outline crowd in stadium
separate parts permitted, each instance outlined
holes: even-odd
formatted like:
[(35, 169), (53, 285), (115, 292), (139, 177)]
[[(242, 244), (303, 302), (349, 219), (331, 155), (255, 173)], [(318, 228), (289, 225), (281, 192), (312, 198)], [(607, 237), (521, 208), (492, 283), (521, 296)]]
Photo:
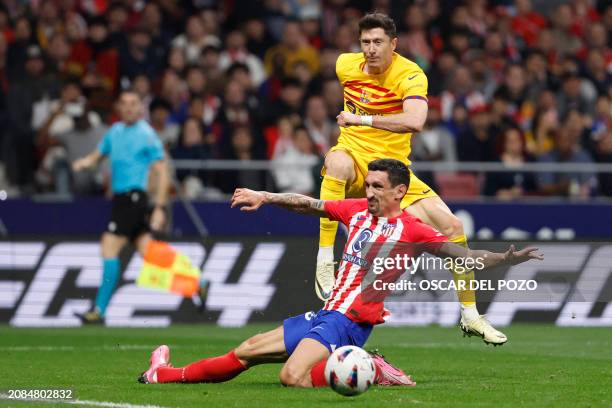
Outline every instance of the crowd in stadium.
[(334, 117), (343, 109), (343, 93), (334, 71), (339, 53), (360, 52), (357, 21), (367, 11), (375, 9), (393, 16), (399, 31), (397, 52), (421, 65), (429, 80), (429, 118), (425, 129), (413, 139), (412, 161), (453, 161), (500, 162), (518, 170), (511, 173), (490, 173), (479, 181), (482, 194), (507, 198), (535, 195), (585, 197), (612, 196), (612, 174), (587, 173), (521, 173), (521, 163), (530, 162), (585, 164), (612, 162), (612, 3), (605, 1), (472, 0), (460, 1), (430, 0), (224, 0), (120, 0), (5, 0), (0, 10), (0, 158), (4, 170), (0, 175), (0, 185), (12, 195), (51, 192), (74, 194), (103, 194), (108, 178), (106, 168), (72, 175), (69, 163), (94, 149), (110, 124), (117, 120), (113, 105), (120, 89), (135, 88), (148, 108), (146, 115), (173, 159), (271, 160), (272, 172), (257, 170), (214, 171), (177, 169), (175, 175), (189, 197), (231, 193), (236, 186), (264, 189), (272, 179), (276, 190), (318, 195), (318, 171), (324, 155), (340, 133)]

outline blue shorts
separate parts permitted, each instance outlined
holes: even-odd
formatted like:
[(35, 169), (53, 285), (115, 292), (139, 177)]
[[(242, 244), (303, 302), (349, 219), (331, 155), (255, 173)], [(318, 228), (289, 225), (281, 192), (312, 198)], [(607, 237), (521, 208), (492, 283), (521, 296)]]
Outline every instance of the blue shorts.
[(373, 326), (368, 324), (359, 324), (352, 321), (343, 314), (336, 311), (321, 310), (316, 313), (311, 311), (304, 314), (288, 318), (283, 322), (285, 347), (288, 354), (292, 354), (300, 341), (305, 338), (310, 338), (315, 340), (322, 344), (331, 352), (340, 347), (348, 345), (354, 345), (362, 348), (369, 336), (372, 330)]

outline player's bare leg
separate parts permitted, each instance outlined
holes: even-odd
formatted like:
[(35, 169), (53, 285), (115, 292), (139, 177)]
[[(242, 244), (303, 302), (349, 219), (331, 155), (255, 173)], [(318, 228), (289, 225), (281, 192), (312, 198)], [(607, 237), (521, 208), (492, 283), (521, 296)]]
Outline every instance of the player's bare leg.
[(74, 313), (84, 324), (96, 324), (103, 323), (106, 309), (111, 298), (120, 276), (120, 265), (118, 257), (121, 250), (128, 242), (127, 237), (114, 234), (106, 231), (102, 236), (101, 241), (101, 249), (103, 260), (103, 272), (102, 281), (97, 294), (95, 302), (95, 307), (90, 311), (83, 314)]
[(213, 382), (222, 382), (230, 380), (249, 368), (259, 364), (286, 362), (288, 356), (285, 349), (283, 326), (273, 330), (253, 336), (242, 343), (236, 348), (221, 356), (206, 358), (192, 363), (180, 368), (170, 366), (170, 351), (168, 346), (163, 345), (154, 350), (151, 356), (149, 369), (140, 376), (138, 381), (142, 383), (157, 383), (180, 382), (190, 383)]
[[(441, 198), (437, 197), (427, 197), (416, 202), (409, 206), (406, 210), (426, 223), (434, 227), (449, 238), (449, 240), (463, 246), (467, 246), (467, 239), (464, 233), (463, 225), (460, 219), (455, 216)], [(457, 290), (459, 300), (461, 304), (461, 314), (460, 327), (465, 334), (470, 336), (475, 335), (482, 337), (485, 342), (497, 345), (503, 344), (507, 341), (507, 337), (501, 332), (492, 327), (484, 317), (480, 315), (476, 307), (476, 295), (474, 290)], [(467, 287), (469, 287), (469, 281), (474, 280), (474, 271), (459, 273), (453, 271), (453, 278), (456, 282), (461, 280), (466, 281)]]
[[(341, 150), (337, 150), (328, 153), (325, 158), (325, 175), (321, 184), (320, 199), (325, 200), (337, 200), (344, 199), (346, 194), (346, 186), (352, 184), (356, 177), (355, 170), (355, 165), (352, 157), (346, 152)], [(317, 295), (321, 300), (326, 301), (329, 297), (333, 288), (334, 282), (334, 254), (333, 250), (338, 224), (336, 221), (331, 221), (327, 218), (320, 218), (320, 236), (315, 279), (315, 290)]]
[[(327, 359), (330, 354), (329, 350), (322, 343), (310, 338), (303, 338), (300, 342), (291, 356), (284, 365), (280, 373), (279, 377), (282, 384), (288, 386), (306, 388), (310, 388), (316, 386), (325, 386), (324, 375), (321, 375), (324, 370), (324, 366)], [(320, 372), (313, 379), (310, 372), (317, 364)]]

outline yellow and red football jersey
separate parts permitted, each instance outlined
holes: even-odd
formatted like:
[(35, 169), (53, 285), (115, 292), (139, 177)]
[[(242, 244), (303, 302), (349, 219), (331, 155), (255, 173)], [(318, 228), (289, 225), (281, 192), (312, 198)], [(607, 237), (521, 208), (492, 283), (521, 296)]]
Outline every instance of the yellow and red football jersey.
[[(410, 98), (427, 100), (427, 77), (418, 65), (396, 53), (393, 54), (393, 61), (389, 67), (384, 73), (373, 75), (364, 72), (365, 59), (363, 53), (347, 53), (339, 55), (336, 65), (336, 72), (344, 91), (344, 110), (359, 115), (385, 115), (403, 113), (403, 101)], [(354, 154), (372, 155), (393, 158), (409, 164), (408, 157), (410, 153), (410, 141), (412, 133), (397, 133), (366, 126), (341, 127), (338, 145), (345, 147)]]

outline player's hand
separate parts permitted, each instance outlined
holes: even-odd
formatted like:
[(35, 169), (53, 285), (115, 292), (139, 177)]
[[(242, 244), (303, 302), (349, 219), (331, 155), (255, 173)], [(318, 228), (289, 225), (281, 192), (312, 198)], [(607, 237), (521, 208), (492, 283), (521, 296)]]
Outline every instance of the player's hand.
[(263, 205), (265, 201), (265, 197), (262, 193), (248, 189), (241, 188), (237, 188), (234, 193), (231, 199), (231, 208), (238, 206), (241, 211), (248, 212), (253, 212)]
[(360, 125), (361, 123), (361, 117), (350, 112), (344, 111), (343, 111), (336, 117), (337, 121), (337, 124), (342, 127), (344, 127), (356, 125)]
[(73, 162), (72, 167), (72, 168), (74, 172), (78, 172), (86, 169), (89, 167), (89, 163), (87, 159), (88, 158), (82, 158)]
[(150, 224), (151, 229), (154, 231), (161, 231), (163, 227), (166, 220), (166, 215), (164, 211), (161, 207), (155, 207), (151, 215)]
[(534, 259), (539, 260), (544, 260), (543, 254), (539, 253), (537, 247), (527, 247), (521, 250), (517, 251), (514, 245), (511, 245), (508, 250), (504, 254), (504, 263), (515, 265)]

